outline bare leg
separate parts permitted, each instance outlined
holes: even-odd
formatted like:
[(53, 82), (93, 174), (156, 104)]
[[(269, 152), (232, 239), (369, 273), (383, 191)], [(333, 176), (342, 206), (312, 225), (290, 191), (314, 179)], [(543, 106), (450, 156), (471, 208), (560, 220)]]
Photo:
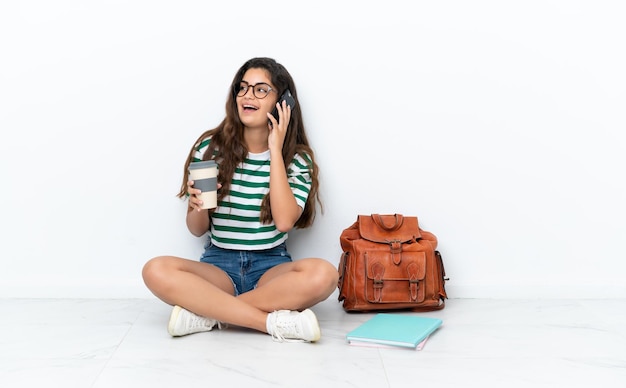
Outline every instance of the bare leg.
[(150, 260), (144, 267), (142, 272), (145, 284), (158, 298), (171, 305), (178, 305), (196, 314), (232, 324), (266, 332), (266, 323), (267, 313), (233, 296), (234, 290), (230, 278), (220, 269), (210, 264), (169, 256), (162, 256)]
[(260, 279), (256, 289), (235, 297), (231, 280), (225, 272), (210, 264), (169, 256), (153, 258), (143, 268), (143, 278), (147, 286), (158, 298), (171, 305), (178, 305), (198, 315), (235, 325), (267, 332), (266, 323), (268, 313), (278, 310), (302, 310), (325, 300), (336, 288), (338, 276), (336, 268), (323, 259), (304, 259), (281, 264), (267, 271)]
[(328, 262), (322, 259), (310, 258), (281, 264), (267, 271), (260, 279), (256, 289), (240, 295), (239, 299), (263, 311), (270, 312), (278, 310), (302, 310), (310, 307), (326, 299), (337, 288), (338, 274), (337, 269)]

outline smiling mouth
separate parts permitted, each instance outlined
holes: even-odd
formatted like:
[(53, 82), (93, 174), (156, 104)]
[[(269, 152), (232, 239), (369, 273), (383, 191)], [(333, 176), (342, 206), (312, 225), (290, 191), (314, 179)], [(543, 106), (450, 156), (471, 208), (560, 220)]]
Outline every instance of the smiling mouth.
[(257, 107), (250, 105), (244, 105), (242, 106), (244, 111), (254, 111), (258, 110), (258, 107)]

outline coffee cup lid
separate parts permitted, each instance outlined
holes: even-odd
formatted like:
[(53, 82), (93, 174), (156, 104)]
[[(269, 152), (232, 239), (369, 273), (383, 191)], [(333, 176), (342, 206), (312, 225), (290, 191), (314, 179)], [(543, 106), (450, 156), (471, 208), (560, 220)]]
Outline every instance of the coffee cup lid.
[(199, 169), (215, 167), (217, 163), (213, 160), (209, 160), (207, 161), (191, 162), (189, 165), (189, 170), (195, 169)]

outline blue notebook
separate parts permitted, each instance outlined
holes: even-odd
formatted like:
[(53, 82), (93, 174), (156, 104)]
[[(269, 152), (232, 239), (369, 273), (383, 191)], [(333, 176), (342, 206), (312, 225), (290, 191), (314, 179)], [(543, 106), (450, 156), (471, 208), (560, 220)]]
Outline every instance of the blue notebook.
[(387, 313), (379, 313), (353, 330), (348, 333), (346, 337), (349, 343), (356, 345), (374, 344), (412, 348), (416, 348), (423, 341), (442, 325), (443, 321), (439, 318), (423, 317), (418, 316)]

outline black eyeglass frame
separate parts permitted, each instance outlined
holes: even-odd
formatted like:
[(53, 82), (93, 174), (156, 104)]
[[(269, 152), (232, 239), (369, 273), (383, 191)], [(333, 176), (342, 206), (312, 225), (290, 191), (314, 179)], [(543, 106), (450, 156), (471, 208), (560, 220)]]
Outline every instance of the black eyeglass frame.
[[(252, 86), (253, 95), (258, 99), (263, 99), (273, 91), (276, 92), (270, 85), (264, 82), (254, 84), (250, 85), (247, 81), (239, 81), (239, 85), (235, 85), (234, 90), (236, 96), (241, 97), (245, 96), (248, 92)], [(256, 87), (260, 85), (267, 85), (267, 92), (264, 96), (259, 96), (258, 97)], [(247, 85), (244, 88), (244, 84)]]

